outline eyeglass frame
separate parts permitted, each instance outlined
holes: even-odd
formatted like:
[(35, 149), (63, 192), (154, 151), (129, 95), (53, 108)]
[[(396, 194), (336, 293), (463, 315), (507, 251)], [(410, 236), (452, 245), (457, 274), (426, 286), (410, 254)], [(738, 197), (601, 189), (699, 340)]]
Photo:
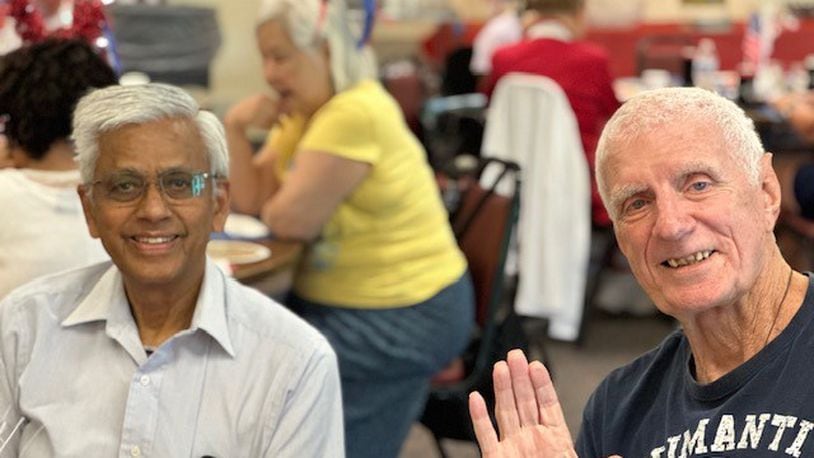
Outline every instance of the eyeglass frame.
[[(151, 185), (155, 185), (165, 202), (172, 204), (182, 203), (202, 196), (207, 187), (206, 182), (211, 179), (216, 186), (218, 181), (225, 177), (210, 171), (192, 171), (173, 168), (158, 173), (154, 178), (150, 179), (139, 173), (128, 169), (110, 174), (107, 178), (95, 180), (91, 182), (81, 185), (89, 190), (92, 197), (95, 193), (92, 190), (94, 186), (104, 183), (117, 174), (125, 175), (129, 175), (142, 181), (143, 187), (139, 194), (128, 200), (119, 200), (110, 197), (108, 190), (102, 197), (106, 203), (111, 203), (123, 206), (135, 205), (143, 199)], [(165, 188), (163, 178), (174, 173), (182, 173), (189, 174), (191, 178), (191, 195), (187, 197), (173, 197)]]

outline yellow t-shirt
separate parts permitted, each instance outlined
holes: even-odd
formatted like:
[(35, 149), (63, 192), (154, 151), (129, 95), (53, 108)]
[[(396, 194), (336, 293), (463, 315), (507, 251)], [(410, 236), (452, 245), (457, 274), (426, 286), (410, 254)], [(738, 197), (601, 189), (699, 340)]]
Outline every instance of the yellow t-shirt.
[(459, 278), (466, 269), (466, 262), (456, 243), (431, 170), (422, 146), (409, 130), (395, 101), (376, 81), (363, 81), (352, 88), (337, 94), (314, 114), (307, 128), (302, 118), (285, 118), (269, 138), (278, 155), (278, 175), (283, 180), (297, 150), (317, 151), (371, 164), (371, 172), (337, 209), (322, 231), (321, 237), (307, 249), (294, 280), (296, 294), (308, 300), (331, 305), (360, 308), (388, 308), (412, 305), (429, 298)]

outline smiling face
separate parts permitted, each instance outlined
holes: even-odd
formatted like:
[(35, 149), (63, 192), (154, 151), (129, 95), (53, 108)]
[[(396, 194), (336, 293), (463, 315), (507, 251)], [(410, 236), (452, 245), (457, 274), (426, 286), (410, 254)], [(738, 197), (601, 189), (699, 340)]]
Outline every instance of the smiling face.
[(99, 238), (122, 274), (128, 289), (146, 287), (164, 287), (178, 289), (193, 287), (202, 280), (205, 266), (205, 252), (210, 232), (222, 230), (228, 211), (228, 184), (219, 182), (217, 193), (213, 179), (208, 180), (200, 196), (182, 200), (168, 200), (156, 184), (157, 175), (173, 170), (198, 172), (210, 170), (203, 142), (193, 121), (185, 119), (166, 119), (137, 125), (128, 125), (103, 134), (99, 137), (99, 153), (93, 180), (109, 181), (113, 175), (139, 175), (149, 182), (144, 195), (132, 202), (120, 203), (105, 198), (105, 184), (101, 183), (88, 187), (80, 187), (80, 194), (87, 222), (92, 236)]
[(706, 123), (696, 122), (650, 130), (624, 149), (612, 152), (603, 166), (610, 203), (616, 214), (614, 225), (619, 246), (629, 261), (633, 273), (660, 310), (681, 320), (693, 314), (742, 300), (752, 288), (766, 263), (774, 243), (772, 232), (779, 208), (779, 186), (771, 166), (771, 155), (761, 157), (761, 178), (758, 184), (752, 183), (742, 167), (728, 151), (721, 134)]
[(257, 27), (257, 40), (263, 63), (263, 71), (266, 81), (279, 95), (280, 112), (286, 114), (300, 113), (308, 118), (330, 99), (334, 92), (331, 77), (327, 50), (309, 51), (298, 49), (280, 20), (269, 20)]

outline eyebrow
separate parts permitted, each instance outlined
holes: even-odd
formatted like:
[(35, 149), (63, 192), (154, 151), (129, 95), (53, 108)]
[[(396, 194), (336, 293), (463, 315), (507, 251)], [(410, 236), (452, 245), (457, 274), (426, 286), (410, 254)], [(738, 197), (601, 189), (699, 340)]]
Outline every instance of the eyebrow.
[(633, 184), (629, 184), (620, 187), (612, 191), (610, 197), (611, 208), (616, 209), (620, 207), (622, 203), (623, 203), (631, 197), (637, 194), (647, 191), (648, 187), (643, 185)]
[(680, 186), (685, 182), (687, 178), (693, 175), (700, 174), (706, 175), (716, 181), (720, 181), (721, 177), (719, 172), (708, 164), (706, 163), (693, 161), (688, 163), (680, 169), (678, 174), (676, 175), (675, 184), (676, 186)]
[[(720, 181), (720, 174), (712, 167), (707, 163), (696, 161), (690, 161), (683, 165), (676, 174), (674, 179), (671, 180), (674, 186), (679, 187), (685, 182), (687, 178), (693, 175), (700, 174), (707, 175), (716, 181)], [(634, 195), (646, 192), (649, 188), (648, 186), (639, 184), (626, 184), (613, 190), (610, 195), (610, 199), (611, 208), (617, 208), (624, 202)]]
[[(139, 169), (132, 167), (123, 167), (112, 171), (109, 173), (116, 174), (127, 173), (141, 176), (146, 177), (150, 176), (151, 174)], [(160, 175), (165, 173), (176, 172), (191, 172), (194, 170), (182, 165), (173, 166), (162, 169), (157, 172), (156, 175)]]

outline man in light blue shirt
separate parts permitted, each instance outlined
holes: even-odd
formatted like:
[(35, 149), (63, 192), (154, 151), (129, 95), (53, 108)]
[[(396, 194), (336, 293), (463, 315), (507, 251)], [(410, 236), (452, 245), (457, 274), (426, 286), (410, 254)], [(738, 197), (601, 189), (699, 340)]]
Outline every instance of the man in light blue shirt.
[(113, 261), (48, 277), (14, 290), (0, 305), (0, 457), (31, 456), (87, 457), (91, 456), (212, 457), (343, 457), (344, 451), (341, 400), (336, 357), (325, 339), (306, 323), (266, 297), (227, 278), (205, 255), (209, 232), (222, 230), (229, 208), (228, 158), (221, 126), (213, 114), (199, 110), (193, 99), (176, 87), (151, 85), (99, 89), (81, 100), (74, 115), (74, 137), (83, 184), (78, 188), (91, 235), (100, 239)]

